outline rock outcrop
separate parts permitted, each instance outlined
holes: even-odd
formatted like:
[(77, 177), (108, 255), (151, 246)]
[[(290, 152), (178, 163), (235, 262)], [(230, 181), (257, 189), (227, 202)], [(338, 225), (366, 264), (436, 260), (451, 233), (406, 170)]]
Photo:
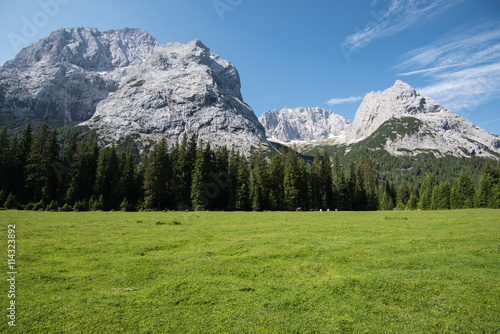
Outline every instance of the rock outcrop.
[(132, 138), (141, 146), (149, 145), (165, 137), (170, 146), (179, 141), (185, 132), (188, 136), (193, 134), (216, 147), (224, 145), (238, 149), (267, 145), (265, 131), (252, 110), (243, 100), (240, 90), (240, 78), (234, 66), (214, 53), (198, 39), (187, 44), (173, 43), (162, 45), (141, 29), (126, 29), (101, 32), (94, 28), (58, 29), (48, 37), (21, 50), (17, 56), (0, 68), (0, 114), (9, 114), (17, 116), (46, 117), (67, 121), (79, 121), (97, 131), (104, 142), (119, 141), (128, 137)]
[(277, 110), (267, 111), (258, 119), (265, 128), (267, 137), (272, 140), (284, 143), (288, 143), (292, 141), (313, 141), (342, 136), (351, 122), (345, 118), (330, 111), (320, 108), (300, 108), (290, 109), (286, 108), (279, 111)]

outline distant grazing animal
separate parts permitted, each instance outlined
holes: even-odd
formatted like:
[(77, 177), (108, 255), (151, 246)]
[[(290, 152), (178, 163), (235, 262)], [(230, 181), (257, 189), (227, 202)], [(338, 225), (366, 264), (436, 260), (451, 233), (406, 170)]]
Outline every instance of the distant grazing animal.
[(321, 212), (324, 210), (320, 209), (318, 210)]
[(330, 209), (327, 209), (327, 212), (330, 212)]
[(301, 211), (302, 211), (302, 207), (298, 207), (296, 210), (296, 212)]

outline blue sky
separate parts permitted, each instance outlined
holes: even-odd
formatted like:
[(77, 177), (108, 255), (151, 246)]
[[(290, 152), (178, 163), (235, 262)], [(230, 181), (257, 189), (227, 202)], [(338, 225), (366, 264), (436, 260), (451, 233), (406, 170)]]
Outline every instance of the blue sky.
[(492, 133), (500, 134), (500, 0), (370, 0), (348, 1), (317, 0), (304, 1), (282, 0), (177, 0), (155, 1), (36, 0), (14, 1), (0, 0), (0, 64), (14, 57), (19, 48), (46, 36), (52, 31), (62, 27), (94, 27), (104, 30), (131, 27), (144, 29), (161, 43), (174, 42), (186, 43), (198, 37), (216, 53), (233, 63), (240, 73), (243, 97), (259, 117), (265, 110), (306, 106), (327, 108), (352, 120), (364, 95), (371, 91), (384, 90), (400, 79)]

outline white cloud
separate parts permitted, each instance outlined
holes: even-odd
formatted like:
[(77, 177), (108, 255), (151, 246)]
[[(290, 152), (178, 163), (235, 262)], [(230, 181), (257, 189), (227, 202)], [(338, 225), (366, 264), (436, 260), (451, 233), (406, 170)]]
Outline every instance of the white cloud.
[(336, 105), (348, 103), (354, 103), (361, 100), (363, 98), (360, 96), (356, 96), (358, 97), (353, 96), (352, 97), (346, 98), (333, 98), (326, 102), (326, 104), (331, 105), (331, 106)]
[[(461, 2), (463, 0), (390, 0), (388, 6), (383, 10), (379, 11), (372, 9), (371, 14), (374, 20), (367, 23), (364, 29), (355, 28), (357, 32), (346, 37), (344, 41), (341, 45), (341, 48), (347, 57), (354, 52), (359, 53), (359, 50), (367, 45), (374, 40), (388, 37), (398, 33), (416, 24), (421, 24), (441, 13), (447, 9)], [(377, 7), (378, 1), (372, 2), (372, 8)]]
[(451, 110), (458, 111), (475, 108), (498, 97), (500, 93), (500, 22), (491, 22), (477, 27), (469, 31), (446, 36), (424, 47), (416, 49), (404, 55), (405, 61), (395, 67), (395, 69), (407, 71), (398, 75), (407, 76), (418, 75), (425, 78), (429, 81), (428, 85), (418, 88), (423, 94), (431, 97)]

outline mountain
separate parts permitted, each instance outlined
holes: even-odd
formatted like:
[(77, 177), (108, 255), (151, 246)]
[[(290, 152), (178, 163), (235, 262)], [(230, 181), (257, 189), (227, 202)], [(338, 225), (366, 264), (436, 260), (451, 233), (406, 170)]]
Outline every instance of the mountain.
[(500, 157), (500, 136), (489, 133), (466, 119), (447, 109), (432, 99), (422, 95), (409, 85), (399, 80), (392, 87), (382, 92), (371, 92), (364, 99), (357, 111), (353, 123), (346, 131), (345, 138), (345, 144), (351, 146), (357, 143), (361, 143), (374, 149), (384, 149), (390, 153), (397, 155), (402, 155), (424, 153), (432, 153), (436, 156), (450, 155), (457, 156), (469, 156)]
[[(309, 134), (309, 136), (296, 136), (306, 142), (297, 143), (299, 150), (305, 154), (313, 154), (317, 148), (325, 148), (332, 152), (347, 153), (356, 148), (375, 150), (384, 150), (395, 156), (414, 155), (429, 153), (437, 157), (447, 156), (466, 157), (474, 156), (492, 158), (500, 158), (500, 136), (489, 133), (466, 119), (442, 106), (431, 98), (424, 96), (407, 84), (399, 80), (393, 86), (384, 91), (372, 92), (366, 95), (357, 111), (353, 122), (346, 121), (343, 129), (344, 133), (333, 130), (327, 130), (323, 133), (319, 133), (317, 124), (326, 124), (332, 119), (329, 113), (315, 113), (316, 117), (307, 119), (296, 116), (294, 112), (277, 113), (273, 112), (260, 119), (266, 129), (267, 134), (286, 142), (297, 133)], [(298, 111), (296, 115), (304, 115)]]
[(303, 108), (275, 110), (265, 112), (259, 119), (259, 120), (266, 130), (266, 134), (269, 140), (276, 141), (283, 143), (288, 143), (292, 141), (313, 141), (342, 136), (351, 122), (345, 118), (334, 113), (332, 111), (319, 108)]
[(47, 37), (21, 50), (15, 58), (0, 67), (0, 115), (42, 118), (46, 116), (53, 120), (77, 121), (97, 131), (105, 143), (132, 138), (142, 147), (148, 146), (164, 137), (171, 146), (180, 140), (185, 132), (189, 136), (193, 134), (216, 147), (225, 145), (239, 149), (268, 145), (265, 135), (265, 131), (252, 110), (243, 100), (240, 90), (241, 85), (238, 72), (232, 64), (215, 54), (198, 39), (187, 44), (175, 43), (161, 44), (143, 30), (133, 29), (112, 30), (103, 32), (88, 28), (59, 29)]

